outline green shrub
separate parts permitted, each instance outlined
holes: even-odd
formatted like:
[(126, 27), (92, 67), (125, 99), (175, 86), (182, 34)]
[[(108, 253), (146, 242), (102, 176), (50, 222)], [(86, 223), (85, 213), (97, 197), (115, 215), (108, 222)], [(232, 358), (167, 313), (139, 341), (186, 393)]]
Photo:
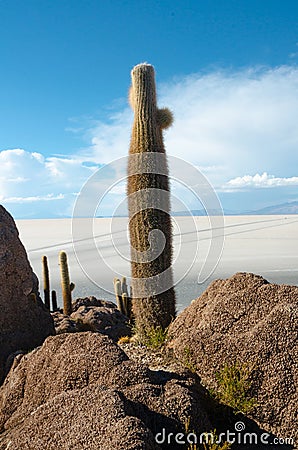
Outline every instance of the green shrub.
[(242, 412), (243, 414), (247, 414), (252, 411), (252, 410), (256, 404), (256, 400), (250, 396), (249, 392), (251, 385), (251, 371), (247, 365), (238, 363), (231, 365), (226, 364), (216, 375), (219, 387), (218, 392), (212, 391), (213, 395), (221, 402), (231, 407), (236, 412)]
[(184, 350), (184, 358), (183, 362), (184, 366), (188, 368), (192, 373), (196, 373), (196, 366), (195, 364), (192, 350), (188, 347), (185, 347)]
[[(231, 448), (231, 444), (227, 442), (219, 443), (218, 442), (219, 438), (215, 429), (211, 431), (204, 433), (205, 441), (208, 441), (201, 444), (194, 444), (190, 443), (187, 448), (187, 450), (228, 450)], [(190, 433), (190, 419), (187, 419), (185, 423), (185, 432), (186, 434)], [(208, 442), (211, 441), (213, 442)]]
[(153, 327), (148, 330), (144, 338), (143, 344), (144, 344), (148, 347), (154, 350), (159, 350), (165, 343), (166, 342), (168, 329), (164, 329), (160, 326), (156, 326), (158, 327)]

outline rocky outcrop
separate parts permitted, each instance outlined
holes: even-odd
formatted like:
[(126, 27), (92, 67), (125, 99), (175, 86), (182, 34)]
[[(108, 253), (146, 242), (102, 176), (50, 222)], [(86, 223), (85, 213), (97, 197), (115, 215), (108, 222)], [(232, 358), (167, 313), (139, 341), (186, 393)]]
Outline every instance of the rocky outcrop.
[[(189, 425), (202, 432), (212, 429), (193, 378), (184, 372), (174, 374), (169, 372), (149, 370), (146, 366), (133, 361), (109, 338), (99, 333), (86, 332), (82, 333), (63, 334), (47, 338), (43, 346), (24, 356), (18, 355), (10, 372), (0, 390), (0, 449), (12, 448), (16, 450), (32, 449), (36, 450), (97, 449), (145, 449), (152, 450), (160, 448), (155, 439), (155, 435), (165, 429), (169, 432), (183, 431), (188, 418), (196, 419)], [(182, 447), (174, 443), (169, 448), (173, 449)]]
[(56, 333), (59, 334), (68, 332), (95, 331), (107, 335), (116, 341), (123, 336), (131, 336), (131, 328), (128, 324), (128, 318), (119, 311), (114, 303), (107, 301), (98, 299), (93, 296), (83, 298), (79, 298), (74, 301), (72, 305), (73, 312), (69, 316), (65, 315), (60, 311), (57, 311), (52, 314), (54, 320)]
[(243, 364), (252, 369), (250, 394), (256, 399), (257, 403), (251, 415), (263, 428), (282, 438), (296, 438), (298, 445), (297, 424), (298, 384), (298, 350), (297, 339), (298, 299), (298, 287), (292, 286), (271, 284), (259, 276), (247, 273), (238, 273), (229, 279), (214, 281), (205, 292), (178, 316), (169, 329), (170, 341), (169, 346), (177, 358), (192, 365), (206, 386), (215, 390), (219, 388), (216, 374), (224, 365)]
[(44, 306), (39, 296), (37, 278), (33, 272), (27, 257), (26, 252), (19, 238), (17, 229), (14, 221), (10, 214), (0, 204), (0, 312), (0, 384), (4, 374), (4, 369), (7, 357), (12, 353), (18, 350), (28, 351), (41, 344), (47, 336), (54, 334), (54, 328), (53, 321), (50, 314)]

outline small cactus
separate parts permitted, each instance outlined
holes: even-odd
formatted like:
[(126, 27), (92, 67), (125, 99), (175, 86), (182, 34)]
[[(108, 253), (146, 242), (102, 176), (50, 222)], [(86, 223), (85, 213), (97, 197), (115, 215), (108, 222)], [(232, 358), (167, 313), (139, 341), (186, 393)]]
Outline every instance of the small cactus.
[(122, 293), (126, 293), (128, 296), (128, 289), (127, 284), (126, 277), (122, 277), (121, 281), (121, 285)]
[(57, 301), (57, 295), (55, 290), (53, 290), (51, 291), (52, 307), (52, 311), (54, 312), (58, 310)]
[[(127, 282), (126, 281), (126, 277), (122, 277), (121, 282), (118, 278), (114, 278), (114, 287), (117, 307), (121, 313), (127, 316), (130, 322), (133, 322), (132, 301), (131, 295), (129, 295), (128, 290)], [(130, 292), (132, 292), (131, 288), (130, 287)]]
[(118, 310), (123, 314), (125, 314), (123, 302), (122, 297), (121, 282), (118, 278), (114, 278), (114, 289), (116, 298), (116, 302)]
[(129, 316), (128, 309), (128, 297), (127, 293), (123, 292), (122, 295), (122, 302), (124, 313), (127, 317)]
[(70, 315), (72, 311), (72, 306), (71, 285), (69, 276), (69, 272), (66, 253), (62, 250), (59, 255), (60, 268), (61, 280), (62, 293), (63, 301), (63, 313), (66, 315)]
[(46, 256), (42, 256), (43, 276), (44, 297), (44, 302), (46, 307), (50, 310), (50, 288), (49, 273), (47, 257)]

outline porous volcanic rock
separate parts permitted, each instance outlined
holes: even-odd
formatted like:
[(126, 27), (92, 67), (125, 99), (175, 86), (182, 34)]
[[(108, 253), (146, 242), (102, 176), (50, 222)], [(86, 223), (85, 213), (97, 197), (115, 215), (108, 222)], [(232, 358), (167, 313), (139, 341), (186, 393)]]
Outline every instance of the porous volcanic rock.
[(75, 299), (72, 303), (72, 310), (73, 312), (77, 311), (80, 307), (84, 306), (89, 307), (95, 306), (96, 307), (104, 307), (114, 310), (112, 309), (117, 309), (117, 306), (113, 302), (96, 298), (95, 296), (91, 296), (87, 297), (84, 297)]
[(257, 404), (250, 416), (264, 429), (282, 438), (295, 438), (298, 446), (297, 410), (298, 398), (298, 357), (297, 334), (298, 304), (298, 287), (294, 286), (271, 284), (260, 276), (249, 273), (238, 273), (228, 279), (214, 281), (203, 294), (179, 315), (170, 327), (169, 332), (170, 339), (169, 348), (179, 360), (190, 363), (195, 368), (203, 383), (209, 388), (218, 389), (216, 374), (225, 364), (232, 365), (237, 362), (246, 365), (252, 369), (251, 395), (256, 398)]
[(47, 336), (54, 334), (54, 326), (52, 318), (40, 299), (38, 289), (38, 281), (36, 276), (33, 272), (27, 257), (26, 251), (19, 238), (17, 229), (14, 220), (4, 207), (0, 205), (0, 312), (0, 383), (3, 378), (6, 359), (12, 353), (18, 350), (27, 351), (41, 344)]
[[(152, 371), (142, 364), (130, 360), (123, 350), (108, 337), (96, 332), (80, 333), (62, 334), (47, 338), (42, 347), (22, 356), (18, 355), (0, 390), (0, 449), (12, 448), (16, 450), (65, 450), (71, 448), (81, 450), (135, 449), (154, 450), (160, 448), (155, 441), (156, 433), (161, 432), (163, 427), (169, 432), (183, 431), (187, 419), (192, 418), (191, 428), (195, 424), (200, 433), (212, 429), (193, 378), (186, 372), (176, 373)], [(170, 448), (175, 449), (175, 442)]]
[(66, 316), (61, 311), (57, 311), (52, 314), (55, 324), (55, 329), (57, 334), (69, 332), (94, 331), (107, 335), (116, 341), (123, 336), (131, 336), (131, 328), (128, 324), (128, 318), (119, 311), (114, 303), (104, 300), (97, 299), (93, 296), (76, 299), (72, 304), (72, 309), (73, 311), (70, 316)]

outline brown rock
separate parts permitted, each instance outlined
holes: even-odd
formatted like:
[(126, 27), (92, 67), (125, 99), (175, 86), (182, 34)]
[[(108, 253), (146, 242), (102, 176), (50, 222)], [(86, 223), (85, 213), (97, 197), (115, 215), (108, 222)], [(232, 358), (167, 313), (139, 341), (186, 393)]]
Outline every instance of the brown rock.
[(258, 403), (251, 415), (263, 428), (283, 438), (290, 437), (298, 439), (297, 429), (298, 377), (297, 321), (298, 315), (298, 287), (282, 285), (271, 284), (259, 276), (247, 273), (239, 273), (226, 280), (218, 280), (212, 283), (206, 291), (177, 317), (171, 326), (169, 332), (171, 339), (169, 346), (180, 360), (191, 364), (196, 370), (205, 385), (210, 388), (218, 389), (218, 383), (215, 374), (225, 364), (231, 365), (235, 363), (246, 364), (253, 368), (252, 375), (251, 395), (256, 398)]
[(128, 326), (128, 319), (116, 308), (112, 308), (104, 306), (81, 306), (76, 311), (71, 314), (70, 318), (76, 321), (78, 329), (81, 330), (88, 326), (90, 330), (100, 332), (107, 335), (116, 341), (123, 336), (131, 335), (131, 330)]
[(97, 299), (97, 298), (93, 296), (89, 296), (89, 297), (78, 298), (72, 302), (72, 310), (73, 312), (77, 311), (80, 307), (84, 306), (89, 307), (93, 306), (100, 307), (106, 307), (113, 310), (113, 309), (117, 309), (117, 306), (113, 302), (105, 300)]
[(52, 317), (54, 321), (55, 330), (56, 334), (78, 332), (77, 325), (75, 321), (70, 319), (68, 315), (66, 315), (59, 311), (56, 311), (51, 313)]
[(53, 449), (65, 450), (71, 448), (80, 450), (135, 449), (159, 450), (154, 437), (164, 427), (170, 432), (183, 431), (186, 418), (194, 418), (201, 432), (212, 428), (203, 407), (192, 378), (185, 373), (180, 375), (167, 372), (153, 372), (141, 364), (129, 360), (126, 354), (109, 338), (99, 333), (81, 333), (63, 334), (48, 338), (40, 349), (25, 355), (15, 363), (0, 390), (0, 449), (12, 448), (16, 450), (27, 449), (34, 450)]
[(47, 336), (54, 334), (54, 330), (53, 321), (49, 313), (44, 306), (39, 296), (37, 278), (33, 272), (27, 257), (26, 252), (18, 236), (18, 231), (11, 215), (0, 204), (0, 284), (1, 288), (0, 299), (0, 384), (4, 374), (4, 368), (7, 357), (12, 353), (18, 350), (27, 351), (41, 344)]
[(74, 301), (72, 305), (73, 312), (69, 317), (59, 311), (52, 313), (55, 325), (55, 329), (57, 334), (69, 332), (94, 331), (107, 335), (117, 342), (121, 336), (131, 336), (131, 328), (128, 324), (128, 318), (119, 311), (114, 303), (92, 297), (79, 298)]

